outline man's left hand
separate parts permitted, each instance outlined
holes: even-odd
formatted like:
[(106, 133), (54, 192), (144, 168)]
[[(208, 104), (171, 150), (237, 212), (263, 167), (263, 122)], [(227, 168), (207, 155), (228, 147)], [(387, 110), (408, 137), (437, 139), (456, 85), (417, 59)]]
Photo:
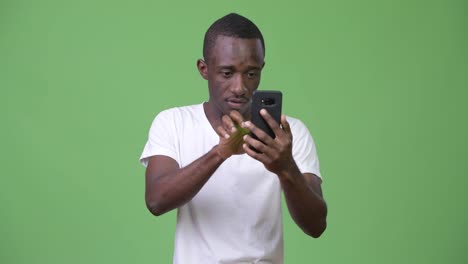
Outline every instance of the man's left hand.
[[(245, 135), (243, 149), (248, 155), (263, 163), (265, 168), (281, 177), (287, 177), (289, 171), (296, 166), (292, 154), (292, 140), (293, 138), (289, 123), (287, 121), (285, 115), (281, 115), (281, 127), (265, 109), (261, 109), (260, 114), (271, 128), (275, 135), (274, 139), (262, 130), (249, 121), (243, 123), (243, 127), (249, 129), (252, 133), (256, 135), (259, 140), (255, 139), (249, 135)], [(257, 151), (253, 150), (252, 148), (256, 149)]]

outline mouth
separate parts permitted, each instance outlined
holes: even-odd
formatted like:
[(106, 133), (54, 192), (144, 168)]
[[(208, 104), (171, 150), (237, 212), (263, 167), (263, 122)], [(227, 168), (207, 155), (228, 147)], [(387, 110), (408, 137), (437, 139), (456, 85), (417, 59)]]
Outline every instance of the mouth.
[(227, 98), (226, 101), (229, 106), (233, 109), (240, 109), (245, 107), (249, 102), (250, 101), (245, 98)]

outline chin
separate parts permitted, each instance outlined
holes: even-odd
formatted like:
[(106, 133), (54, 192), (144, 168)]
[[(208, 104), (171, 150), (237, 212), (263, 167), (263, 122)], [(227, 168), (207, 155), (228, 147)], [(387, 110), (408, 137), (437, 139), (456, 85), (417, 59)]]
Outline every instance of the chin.
[(237, 110), (245, 119), (250, 119), (250, 107), (247, 107)]
[(230, 112), (234, 110), (235, 111), (239, 112), (245, 119), (250, 118), (250, 108), (251, 110), (250, 104), (242, 107), (236, 108), (238, 107), (234, 108), (229, 106), (226, 106), (225, 109), (224, 114), (229, 115)]

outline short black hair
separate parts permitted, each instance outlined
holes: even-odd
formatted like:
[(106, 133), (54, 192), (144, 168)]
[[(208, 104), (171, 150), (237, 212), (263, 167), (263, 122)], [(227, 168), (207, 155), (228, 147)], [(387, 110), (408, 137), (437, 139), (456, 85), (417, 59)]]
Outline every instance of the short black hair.
[(235, 13), (231, 13), (214, 22), (208, 29), (205, 34), (203, 46), (203, 54), (205, 61), (208, 60), (209, 55), (212, 48), (214, 47), (217, 37), (221, 35), (222, 36), (242, 38), (251, 39), (260, 39), (262, 46), (264, 54), (265, 54), (265, 47), (264, 40), (262, 34), (256, 25), (250, 20), (245, 17)]

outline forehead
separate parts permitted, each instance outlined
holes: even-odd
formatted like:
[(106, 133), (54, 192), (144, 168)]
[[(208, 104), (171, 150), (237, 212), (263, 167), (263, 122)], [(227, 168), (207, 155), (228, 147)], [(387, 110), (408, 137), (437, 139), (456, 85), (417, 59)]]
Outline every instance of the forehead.
[(264, 58), (264, 53), (260, 39), (253, 38), (251, 39), (240, 38), (224, 36), (218, 36), (216, 40), (215, 44), (210, 53), (209, 62), (218, 65), (240, 65), (244, 64), (252, 66), (262, 66)]

